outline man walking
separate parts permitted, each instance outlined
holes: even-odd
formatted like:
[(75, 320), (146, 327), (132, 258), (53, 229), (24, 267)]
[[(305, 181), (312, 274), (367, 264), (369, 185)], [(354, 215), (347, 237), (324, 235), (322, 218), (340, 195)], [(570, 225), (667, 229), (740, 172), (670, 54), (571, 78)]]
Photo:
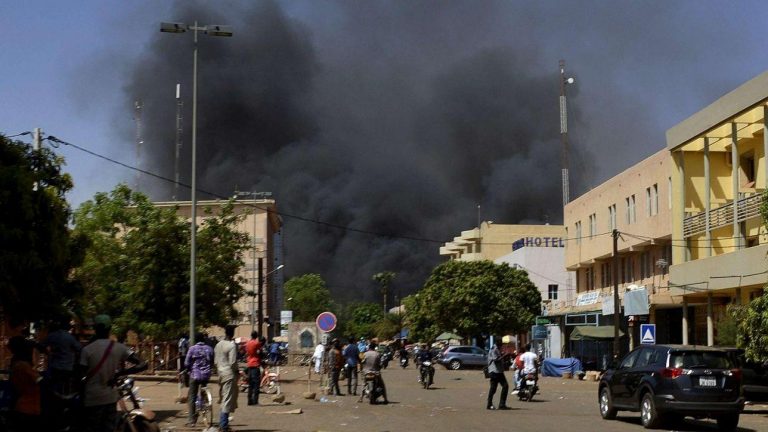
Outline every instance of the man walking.
[(340, 343), (339, 339), (334, 339), (332, 343), (332, 347), (329, 354), (329, 367), (331, 372), (329, 394), (342, 395), (340, 391), (339, 384), (340, 373), (344, 365), (344, 359), (342, 355)]
[(490, 376), (490, 387), (487, 399), (487, 409), (492, 410), (497, 409), (492, 405), (493, 398), (499, 384), (501, 384), (501, 390), (500, 399), (498, 407), (499, 410), (507, 410), (509, 409), (506, 404), (509, 388), (506, 378), (504, 374), (503, 358), (496, 344), (494, 344), (488, 356), (488, 369)]
[[(117, 424), (117, 413), (116, 406), (119, 396), (118, 390), (114, 387), (114, 381), (118, 376), (127, 375), (142, 371), (147, 368), (147, 363), (141, 360), (126, 346), (110, 339), (111, 319), (108, 315), (97, 315), (94, 319), (95, 339), (81, 350), (80, 365), (84, 378), (84, 412), (83, 419), (85, 432), (108, 432), (113, 431)], [(129, 368), (122, 368), (125, 361), (135, 365)]]
[(237, 358), (237, 348), (233, 339), (236, 326), (230, 325), (225, 326), (225, 339), (217, 343), (214, 349), (214, 357), (219, 377), (221, 406), (220, 415), (219, 428), (220, 432), (229, 432), (229, 415), (235, 412), (237, 405), (237, 393), (238, 389), (234, 378), (238, 375)]
[(360, 353), (356, 344), (354, 338), (349, 338), (349, 344), (344, 348), (343, 355), (345, 359), (345, 375), (347, 382), (347, 393), (353, 395), (357, 395), (358, 371), (358, 366), (360, 362)]
[(210, 379), (213, 362), (213, 350), (206, 344), (202, 332), (195, 335), (196, 344), (188, 349), (185, 357), (184, 366), (189, 376), (188, 407), (188, 423), (184, 426), (193, 427), (196, 423), (197, 419), (196, 404), (200, 386), (207, 386)]
[(251, 338), (246, 344), (245, 348), (247, 360), (248, 376), (248, 405), (256, 405), (259, 403), (260, 387), (260, 382), (261, 350), (262, 346), (258, 338), (258, 332), (254, 330), (251, 334)]

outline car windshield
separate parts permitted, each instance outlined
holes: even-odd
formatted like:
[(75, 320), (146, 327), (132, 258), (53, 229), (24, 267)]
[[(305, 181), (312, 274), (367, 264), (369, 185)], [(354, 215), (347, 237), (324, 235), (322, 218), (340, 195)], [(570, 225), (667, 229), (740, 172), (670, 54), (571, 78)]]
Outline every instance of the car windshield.
[(672, 352), (670, 356), (670, 366), (677, 368), (699, 368), (728, 369), (734, 367), (733, 363), (726, 352), (708, 351), (682, 351), (680, 352)]

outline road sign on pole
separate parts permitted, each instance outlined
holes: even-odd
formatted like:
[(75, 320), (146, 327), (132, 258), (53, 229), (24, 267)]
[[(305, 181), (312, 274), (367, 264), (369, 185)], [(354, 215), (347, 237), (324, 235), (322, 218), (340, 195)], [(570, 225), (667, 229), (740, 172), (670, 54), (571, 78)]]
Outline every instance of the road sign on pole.
[(640, 329), (641, 344), (656, 344), (656, 328), (655, 324), (641, 324)]
[(322, 312), (317, 316), (316, 321), (317, 328), (326, 333), (330, 332), (334, 330), (337, 324), (337, 318), (333, 313), (329, 312)]

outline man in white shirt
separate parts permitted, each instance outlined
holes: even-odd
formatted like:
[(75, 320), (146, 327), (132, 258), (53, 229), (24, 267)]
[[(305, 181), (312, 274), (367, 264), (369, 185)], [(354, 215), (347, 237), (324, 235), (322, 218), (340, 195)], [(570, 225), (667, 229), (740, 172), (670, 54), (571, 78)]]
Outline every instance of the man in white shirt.
[(219, 377), (221, 406), (219, 426), (221, 432), (229, 432), (229, 415), (235, 412), (237, 405), (238, 387), (236, 384), (235, 379), (239, 374), (237, 362), (237, 347), (233, 340), (235, 328), (232, 324), (225, 327), (225, 339), (219, 342), (214, 349), (214, 360), (216, 364)]
[(321, 366), (324, 354), (325, 354), (325, 348), (322, 343), (318, 343), (313, 354), (312, 359), (315, 364), (314, 372), (318, 374), (321, 372)]
[(521, 359), (523, 362), (523, 368), (522, 370), (523, 374), (532, 373), (536, 371), (538, 362), (538, 357), (535, 353), (531, 351), (531, 345), (530, 343), (525, 346), (525, 352), (522, 354)]

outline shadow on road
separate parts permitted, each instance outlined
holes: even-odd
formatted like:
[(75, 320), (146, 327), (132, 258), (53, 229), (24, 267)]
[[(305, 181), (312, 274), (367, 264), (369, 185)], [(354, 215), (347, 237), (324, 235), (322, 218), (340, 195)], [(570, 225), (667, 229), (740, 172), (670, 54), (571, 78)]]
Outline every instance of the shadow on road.
[[(689, 418), (680, 421), (663, 423), (660, 429), (666, 429), (671, 426), (675, 431), (684, 432), (705, 431), (710, 430), (714, 431), (718, 430), (717, 423), (713, 420), (697, 420)], [(624, 417), (618, 416), (615, 421), (639, 425), (641, 425), (641, 421), (639, 417)], [(753, 429), (740, 427), (736, 430), (742, 432), (757, 432)]]

